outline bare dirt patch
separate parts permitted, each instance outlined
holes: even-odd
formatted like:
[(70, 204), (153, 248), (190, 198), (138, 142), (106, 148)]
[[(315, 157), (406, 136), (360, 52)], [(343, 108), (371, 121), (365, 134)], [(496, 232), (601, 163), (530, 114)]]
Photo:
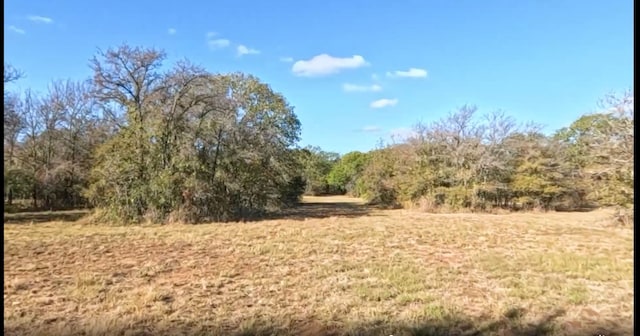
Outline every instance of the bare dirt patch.
[(285, 218), (249, 223), (131, 227), (87, 226), (66, 222), (51, 222), (34, 225), (5, 223), (4, 258), (4, 333), (11, 335), (272, 335), (550, 335), (633, 335), (633, 230), (626, 228), (603, 228), (598, 225), (607, 212), (491, 215), (438, 215), (399, 210), (373, 210), (358, 202), (316, 197)]

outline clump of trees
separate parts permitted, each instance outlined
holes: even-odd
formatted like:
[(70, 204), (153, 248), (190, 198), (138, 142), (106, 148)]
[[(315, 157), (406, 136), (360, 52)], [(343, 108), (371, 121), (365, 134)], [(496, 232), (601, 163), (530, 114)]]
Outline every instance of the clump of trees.
[(479, 115), (475, 106), (463, 106), (436, 122), (415, 124), (413, 137), (366, 152), (351, 152), (342, 156), (313, 147), (298, 148), (301, 124), (285, 98), (254, 76), (240, 73), (216, 74), (183, 60), (163, 70), (164, 51), (124, 45), (100, 52), (91, 60), (92, 78), (82, 81), (54, 81), (43, 95), (28, 90), (19, 95), (6, 89), (24, 74), (9, 65), (4, 67), (4, 201), (10, 211), (16, 200), (29, 200), (33, 208), (55, 209), (93, 207), (107, 220), (124, 222), (155, 221), (229, 221), (261, 215), (297, 204), (302, 195), (349, 194), (382, 206), (419, 207), (427, 211), (469, 211), (574, 209), (583, 207), (618, 206), (628, 214), (634, 203), (633, 90), (604, 97), (601, 112), (586, 115), (551, 135), (544, 135), (535, 124), (520, 124), (501, 111)]
[[(87, 185), (88, 172), (92, 165), (92, 153), (109, 135), (108, 129), (95, 112), (90, 86), (85, 82), (57, 81), (50, 85), (48, 93), (43, 97), (27, 90), (22, 96), (5, 91), (4, 110), (4, 176), (5, 198), (9, 207), (13, 206), (14, 199), (31, 199), (34, 207), (51, 209), (72, 208), (86, 205), (86, 199), (82, 194)], [(20, 78), (10, 66), (5, 65), (5, 85)]]
[[(80, 83), (55, 83), (44, 98), (27, 92), (22, 99), (5, 100), (5, 195), (10, 203), (13, 197), (24, 198), (31, 196), (33, 204), (53, 208), (84, 205), (97, 207), (112, 220), (136, 222), (146, 218), (155, 221), (223, 221), (254, 216), (295, 204), (305, 189), (301, 168), (294, 149), (300, 135), (300, 122), (286, 99), (253, 76), (238, 73), (222, 75), (210, 73), (187, 62), (180, 62), (165, 72), (160, 70), (166, 54), (156, 50), (124, 46), (98, 53), (92, 60), (93, 79)], [(5, 83), (8, 68), (5, 64)], [(15, 123), (8, 123), (7, 115)]]
[(320, 147), (308, 146), (296, 151), (296, 156), (302, 170), (302, 176), (305, 183), (305, 187), (304, 194), (313, 196), (338, 194), (342, 193), (338, 186), (331, 185), (328, 179), (329, 174), (338, 161), (340, 156), (336, 153), (323, 151)]
[(357, 151), (350, 152), (339, 158), (339, 159), (333, 166), (327, 177), (327, 182), (336, 192), (346, 194), (357, 197), (362, 196), (363, 192), (362, 182), (359, 180), (365, 167), (369, 164), (370, 155)]
[(498, 209), (511, 210), (572, 210), (605, 206), (617, 206), (628, 216), (633, 205), (633, 91), (628, 91), (618, 95), (609, 95), (601, 103), (602, 111), (581, 117), (569, 126), (549, 135), (542, 134), (540, 126), (533, 123), (519, 123), (501, 110), (479, 116), (476, 106), (463, 106), (441, 119), (428, 124), (420, 123), (414, 126), (414, 135), (402, 141), (384, 145), (367, 153), (353, 152), (341, 156), (323, 151), (315, 146), (298, 151), (306, 186), (306, 195), (345, 194), (366, 199), (369, 203), (387, 207), (415, 207), (434, 212), (469, 211), (490, 212)]
[(369, 154), (356, 151), (341, 156), (337, 153), (323, 151), (320, 147), (308, 146), (297, 151), (298, 159), (303, 171), (302, 175), (306, 185), (305, 191), (305, 195), (317, 196), (320, 195), (343, 195), (345, 194), (358, 197), (362, 195), (361, 187), (358, 180), (368, 161)]
[(298, 172), (292, 148), (299, 139), (300, 122), (284, 97), (253, 76), (241, 74), (215, 75), (188, 63), (178, 63), (174, 68), (162, 73), (158, 70), (165, 55), (157, 50), (123, 47), (100, 54), (93, 61), (95, 95), (102, 108), (109, 111), (119, 127), (115, 135), (96, 151), (96, 161), (91, 173), (91, 184), (87, 195), (94, 204), (108, 209), (120, 218), (133, 219), (149, 216), (155, 221), (176, 218), (189, 221), (214, 220), (227, 220), (258, 215), (266, 210), (283, 208), (296, 202), (299, 194)]
[(535, 124), (519, 124), (501, 111), (478, 117), (475, 106), (464, 106), (442, 119), (429, 124), (419, 124), (414, 127), (415, 135), (402, 142), (373, 151), (362, 172), (357, 178), (358, 194), (375, 203), (390, 206), (417, 206), (429, 211), (455, 211), (459, 210), (490, 211), (497, 208), (513, 210), (532, 210), (571, 209), (600, 206), (617, 206), (629, 209), (633, 207), (633, 91), (628, 91), (619, 96), (611, 95), (605, 101), (603, 112), (583, 116), (571, 125), (550, 136), (542, 134)]

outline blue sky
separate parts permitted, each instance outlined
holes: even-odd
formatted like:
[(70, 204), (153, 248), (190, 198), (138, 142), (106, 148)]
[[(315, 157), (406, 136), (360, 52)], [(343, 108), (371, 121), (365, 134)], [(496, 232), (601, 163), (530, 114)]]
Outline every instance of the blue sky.
[(546, 125), (547, 132), (566, 126), (581, 115), (596, 110), (598, 99), (607, 93), (633, 87), (633, 0), (567, 0), (470, 0), (338, 1), (259, 1), (237, 0), (201, 1), (43, 1), (6, 0), (4, 33), (5, 61), (24, 71), (28, 76), (14, 86), (20, 90), (29, 87), (43, 92), (52, 79), (83, 79), (91, 75), (87, 63), (96, 50), (126, 43), (164, 49), (170, 62), (186, 58), (214, 72), (242, 71), (256, 75), (290, 100), (303, 124), (302, 145), (310, 144), (341, 153), (374, 148), (379, 138), (388, 139), (391, 133), (402, 133), (418, 121), (435, 121), (462, 104), (475, 104), (481, 113), (501, 109), (521, 121), (533, 121)]

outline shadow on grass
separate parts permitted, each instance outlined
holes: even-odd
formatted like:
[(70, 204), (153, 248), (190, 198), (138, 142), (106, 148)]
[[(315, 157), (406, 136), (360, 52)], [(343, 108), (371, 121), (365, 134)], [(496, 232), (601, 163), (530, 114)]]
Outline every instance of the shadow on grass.
[(355, 336), (375, 335), (386, 336), (392, 335), (397, 336), (403, 335), (410, 336), (487, 336), (491, 335), (518, 336), (553, 336), (557, 335), (570, 336), (582, 336), (601, 335), (612, 336), (633, 335), (633, 328), (624, 329), (612, 322), (596, 323), (586, 326), (581, 323), (562, 325), (556, 320), (564, 315), (564, 311), (559, 310), (532, 322), (524, 322), (524, 309), (512, 309), (500, 319), (482, 321), (459, 315), (446, 317), (440, 320), (423, 321), (415, 324), (398, 323), (372, 322), (356, 324), (341, 328), (328, 326), (317, 323), (313, 323), (294, 329), (279, 328), (274, 326), (266, 327), (270, 324), (257, 325), (248, 330), (234, 331), (229, 330), (228, 334), (236, 336), (298, 335), (312, 336), (311, 335), (340, 336), (344, 335)]
[(344, 202), (319, 202), (317, 203), (311, 202), (301, 203), (297, 206), (293, 208), (284, 210), (277, 214), (271, 215), (276, 218), (296, 219), (301, 220), (309, 218), (319, 219), (333, 217), (340, 217), (355, 218), (369, 215), (371, 211), (371, 207), (363, 204)]
[(30, 212), (4, 213), (4, 224), (32, 224), (56, 221), (73, 222), (78, 220), (90, 212), (87, 210), (72, 210), (68, 211), (54, 211)]
[(342, 325), (328, 325), (314, 320), (286, 323), (287, 327), (280, 326), (274, 323), (253, 319), (242, 322), (242, 326), (225, 326), (209, 324), (205, 321), (183, 321), (184, 325), (171, 327), (156, 327), (146, 322), (126, 323), (127, 327), (114, 326), (108, 330), (97, 329), (87, 330), (68, 325), (68, 332), (39, 331), (7, 327), (5, 321), (4, 335), (47, 335), (51, 336), (134, 335), (138, 336), (165, 335), (202, 335), (259, 336), (275, 335), (330, 336), (354, 335), (363, 336), (367, 335), (402, 336), (487, 336), (491, 335), (518, 336), (584, 336), (599, 335), (614, 336), (633, 335), (632, 322), (627, 320), (629, 327), (624, 328), (613, 322), (591, 323), (560, 324), (557, 319), (565, 313), (559, 310), (532, 322), (525, 322), (523, 309), (513, 309), (499, 319), (483, 321), (462, 316), (449, 316), (439, 320), (431, 320), (413, 324), (391, 323), (380, 321)]
[[(253, 215), (249, 215), (231, 220), (231, 221), (250, 222), (258, 222), (266, 220), (291, 219), (295, 220), (316, 219), (321, 219), (335, 217), (354, 218), (366, 216), (383, 216), (379, 214), (373, 215), (371, 210), (394, 209), (394, 207), (384, 207), (377, 205), (370, 205), (348, 201), (322, 201), (318, 202), (303, 202), (292, 208), (265, 214)], [(89, 210), (48, 211), (19, 211), (11, 213), (5, 212), (4, 219), (4, 224), (32, 224), (55, 221), (73, 222), (78, 220), (89, 213)], [(598, 208), (593, 207), (567, 210), (555, 210), (559, 212), (589, 212)], [(207, 223), (211, 221), (204, 221)]]
[[(285, 209), (281, 211), (257, 216), (247, 216), (239, 220), (245, 222), (258, 222), (266, 220), (287, 219), (299, 220), (310, 219), (320, 219), (334, 217), (339, 217), (354, 218), (369, 215), (373, 208), (363, 204), (350, 202), (306, 202), (289, 209)], [(4, 224), (33, 224), (56, 221), (70, 222), (74, 222), (90, 213), (90, 210), (72, 210), (68, 211), (53, 211), (4, 213)]]
[(575, 212), (591, 212), (599, 209), (601, 208), (595, 205), (584, 205), (586, 206), (572, 208), (566, 207), (556, 207), (555, 210), (557, 212), (570, 212), (568, 213)]

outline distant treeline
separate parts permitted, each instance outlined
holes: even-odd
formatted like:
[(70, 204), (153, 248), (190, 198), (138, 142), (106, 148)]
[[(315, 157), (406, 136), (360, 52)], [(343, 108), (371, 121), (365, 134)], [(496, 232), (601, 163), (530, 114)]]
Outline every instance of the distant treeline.
[(429, 124), (417, 124), (411, 136), (367, 153), (352, 152), (341, 157), (312, 147), (301, 150), (307, 183), (306, 192), (310, 194), (345, 193), (363, 198), (372, 203), (393, 207), (419, 207), (427, 211), (490, 211), (498, 208), (512, 210), (572, 210), (605, 206), (632, 207), (634, 202), (633, 93), (629, 91), (619, 95), (608, 96), (603, 101), (603, 112), (586, 115), (550, 136), (542, 134), (539, 127), (531, 123), (520, 125), (512, 118), (499, 111), (478, 117), (475, 106), (464, 106), (442, 119)]

